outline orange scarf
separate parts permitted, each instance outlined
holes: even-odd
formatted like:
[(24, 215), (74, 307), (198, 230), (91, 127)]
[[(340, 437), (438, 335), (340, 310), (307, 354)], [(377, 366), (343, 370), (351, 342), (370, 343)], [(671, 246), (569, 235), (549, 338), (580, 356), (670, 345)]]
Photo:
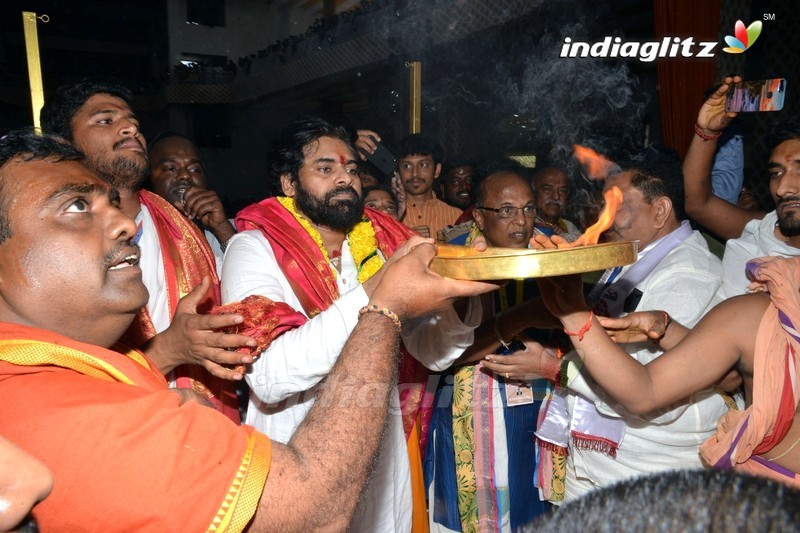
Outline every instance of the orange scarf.
[[(280, 204), (276, 198), (269, 198), (245, 208), (237, 215), (236, 226), (239, 231), (259, 230), (271, 244), (277, 261), (308, 316), (312, 318), (329, 307), (339, 296), (337, 283), (329, 265), (311, 236), (302, 228), (291, 213)], [(430, 401), (424, 396), (425, 386), (429, 371), (403, 349), (399, 371), (398, 387), (405, 433), (408, 439), (419, 413), (421, 414), (420, 443), (423, 449), (432, 410), (432, 397)], [(372, 223), (379, 248), (384, 257), (389, 258), (398, 247), (414, 234), (408, 227), (375, 210), (365, 207), (365, 215)]]
[[(139, 195), (140, 203), (147, 208), (153, 220), (161, 248), (170, 316), (173, 317), (180, 299), (185, 296), (207, 276), (212, 280), (212, 289), (198, 307), (198, 313), (206, 313), (215, 305), (220, 304), (219, 280), (214, 256), (201, 230), (161, 197), (143, 189)], [(235, 422), (240, 422), (234, 383), (214, 377), (199, 365), (181, 365), (174, 370), (177, 386), (194, 390), (207, 397), (218, 410)], [(134, 346), (140, 346), (157, 334), (146, 307), (142, 307), (133, 323), (123, 337), (124, 342)]]
[(754, 355), (752, 404), (743, 411), (731, 410), (719, 420), (717, 432), (701, 446), (700, 453), (707, 463), (718, 468), (733, 468), (764, 475), (764, 461), (756, 456), (770, 450), (784, 438), (792, 424), (800, 397), (798, 374), (800, 366), (800, 337), (796, 329), (800, 324), (800, 259), (792, 258), (765, 257), (748, 262), (748, 268), (760, 289), (769, 291), (771, 302), (762, 319), (758, 330)]

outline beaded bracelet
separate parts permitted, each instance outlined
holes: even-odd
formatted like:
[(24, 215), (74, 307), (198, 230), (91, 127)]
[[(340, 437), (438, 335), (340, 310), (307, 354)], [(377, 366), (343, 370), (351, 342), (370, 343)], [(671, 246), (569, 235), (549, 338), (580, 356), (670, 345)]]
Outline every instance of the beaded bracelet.
[(376, 305), (367, 305), (360, 309), (359, 313), (359, 317), (360, 317), (367, 313), (377, 313), (385, 316), (390, 319), (397, 328), (399, 332), (402, 328), (402, 324), (400, 319), (396, 313), (389, 309), (384, 307), (379, 307)]
[(708, 135), (702, 132), (702, 131), (696, 122), (694, 126), (694, 131), (696, 135), (700, 137), (705, 142), (719, 139), (723, 133), (721, 131), (713, 135)]
[(564, 333), (570, 336), (578, 336), (578, 340), (582, 342), (584, 335), (591, 329), (592, 322), (594, 315), (593, 310), (590, 310), (590, 314), (588, 320), (581, 329), (577, 332), (570, 332), (564, 329)]

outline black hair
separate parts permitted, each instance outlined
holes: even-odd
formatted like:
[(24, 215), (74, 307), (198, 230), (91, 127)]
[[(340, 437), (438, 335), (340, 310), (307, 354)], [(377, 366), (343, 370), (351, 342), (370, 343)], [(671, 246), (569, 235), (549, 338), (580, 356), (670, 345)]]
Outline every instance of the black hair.
[(132, 94), (130, 90), (120, 84), (97, 80), (85, 79), (79, 82), (59, 87), (54, 94), (47, 99), (40, 115), (42, 127), (45, 132), (63, 137), (71, 142), (73, 138), (71, 123), (73, 117), (89, 98), (96, 94), (108, 94), (123, 100), (132, 108)]
[(630, 479), (590, 493), (579, 499), (564, 505), (548, 515), (543, 515), (521, 530), (525, 532), (576, 531), (600, 532), (643, 531), (656, 533), (681, 531), (688, 532), (729, 531), (767, 532), (796, 530), (800, 519), (800, 491), (774, 480), (743, 474), (728, 470), (696, 469), (692, 470), (678, 470)]
[(435, 164), (442, 163), (443, 157), (443, 149), (436, 141), (429, 137), (422, 134), (412, 134), (402, 139), (398, 145), (397, 154), (398, 160), (411, 155), (424, 156), (431, 156)]
[(511, 172), (520, 175), (524, 181), (526, 181), (530, 187), (530, 181), (528, 169), (516, 161), (507, 157), (495, 157), (481, 163), (476, 169), (473, 179), (475, 186), (473, 189), (473, 201), (474, 205), (484, 205), (487, 194), (485, 182), (489, 176), (502, 172)]
[(47, 135), (37, 135), (33, 130), (25, 129), (11, 132), (0, 138), (0, 245), (13, 235), (7, 215), (11, 199), (5, 193), (5, 179), (3, 169), (8, 162), (18, 158), (25, 162), (36, 160), (51, 159), (55, 162), (74, 160), (82, 160), (84, 155), (58, 137)]
[(681, 159), (673, 149), (650, 147), (627, 157), (619, 163), (622, 170), (632, 172), (631, 185), (641, 192), (646, 202), (650, 203), (660, 197), (666, 197), (671, 200), (674, 213), (678, 221), (685, 219), (685, 207), (684, 186)]
[(332, 124), (318, 117), (309, 116), (299, 118), (289, 123), (282, 131), (281, 135), (273, 144), (268, 159), (268, 170), (269, 184), (272, 189), (272, 194), (281, 194), (281, 175), (290, 174), (293, 182), (299, 180), (299, 172), (305, 158), (307, 146), (317, 142), (321, 137), (330, 137), (340, 140), (346, 144), (353, 154), (356, 154), (352, 134), (345, 126)]
[(471, 167), (475, 170), (475, 164), (472, 160), (462, 156), (458, 155), (452, 157), (448, 157), (443, 167), (441, 175), (444, 176), (453, 169), (461, 167)]
[(776, 123), (771, 130), (767, 138), (767, 147), (771, 153), (777, 146), (786, 141), (791, 140), (800, 139), (800, 114), (789, 115)]
[(176, 137), (187, 141), (193, 144), (195, 143), (186, 136), (177, 132), (169, 130), (165, 130), (155, 135), (148, 143), (148, 155), (158, 143), (164, 140), (169, 138)]
[(358, 161), (358, 170), (359, 174), (363, 173), (372, 175), (377, 179), (379, 183), (386, 183), (389, 179), (380, 169), (371, 162), (366, 160)]
[(367, 194), (372, 191), (377, 190), (383, 191), (388, 193), (391, 197), (395, 204), (399, 204), (398, 198), (393, 191), (390, 185), (385, 183), (378, 183), (378, 184), (366, 187), (362, 191), (362, 199), (366, 200)]

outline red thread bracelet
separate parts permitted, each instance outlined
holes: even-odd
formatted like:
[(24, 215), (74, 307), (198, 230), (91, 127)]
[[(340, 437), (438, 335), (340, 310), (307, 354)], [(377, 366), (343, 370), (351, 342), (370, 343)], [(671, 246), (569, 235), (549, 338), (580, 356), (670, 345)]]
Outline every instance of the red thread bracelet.
[(666, 334), (667, 330), (673, 321), (671, 317), (667, 312), (662, 310), (661, 313), (663, 313), (664, 317), (664, 332), (661, 337), (662, 339)]
[(579, 341), (582, 341), (584, 336), (591, 328), (592, 322), (594, 315), (593, 310), (590, 310), (590, 314), (588, 320), (581, 329), (577, 332), (570, 332), (564, 329), (564, 333), (570, 336), (577, 336)]
[(715, 140), (719, 139), (723, 133), (721, 131), (713, 135), (708, 135), (702, 132), (698, 124), (696, 122), (694, 126), (694, 131), (696, 135), (697, 135), (706, 142), (708, 141)]

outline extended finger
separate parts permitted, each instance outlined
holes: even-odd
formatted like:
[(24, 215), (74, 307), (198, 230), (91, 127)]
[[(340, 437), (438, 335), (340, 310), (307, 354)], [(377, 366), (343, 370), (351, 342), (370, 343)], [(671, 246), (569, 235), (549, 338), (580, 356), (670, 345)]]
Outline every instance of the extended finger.
[(200, 284), (195, 287), (185, 296), (178, 302), (176, 313), (188, 313), (192, 314), (196, 312), (196, 307), (205, 297), (211, 287), (211, 278), (205, 275)]
[[(238, 381), (244, 379), (243, 371), (237, 370), (235, 367), (231, 368), (221, 365), (209, 360), (204, 360), (202, 365), (209, 373), (218, 378), (230, 381)], [(242, 365), (236, 364), (234, 366), (240, 366)], [(246, 371), (246, 367), (242, 370)]]
[(502, 375), (504, 378), (507, 373), (509, 376), (515, 372), (515, 365), (511, 365), (501, 364), (496, 361), (498, 360), (487, 360), (482, 361), (482, 366), (483, 366), (492, 372), (498, 375)]
[(533, 249), (557, 249), (557, 245), (548, 237), (544, 235), (534, 235), (530, 240), (530, 244)]
[(218, 348), (227, 350), (232, 349), (246, 348), (247, 350), (251, 350), (257, 346), (256, 340), (252, 337), (247, 335), (236, 333), (231, 333), (216, 332), (208, 334), (206, 341), (206, 345), (214, 349)]

